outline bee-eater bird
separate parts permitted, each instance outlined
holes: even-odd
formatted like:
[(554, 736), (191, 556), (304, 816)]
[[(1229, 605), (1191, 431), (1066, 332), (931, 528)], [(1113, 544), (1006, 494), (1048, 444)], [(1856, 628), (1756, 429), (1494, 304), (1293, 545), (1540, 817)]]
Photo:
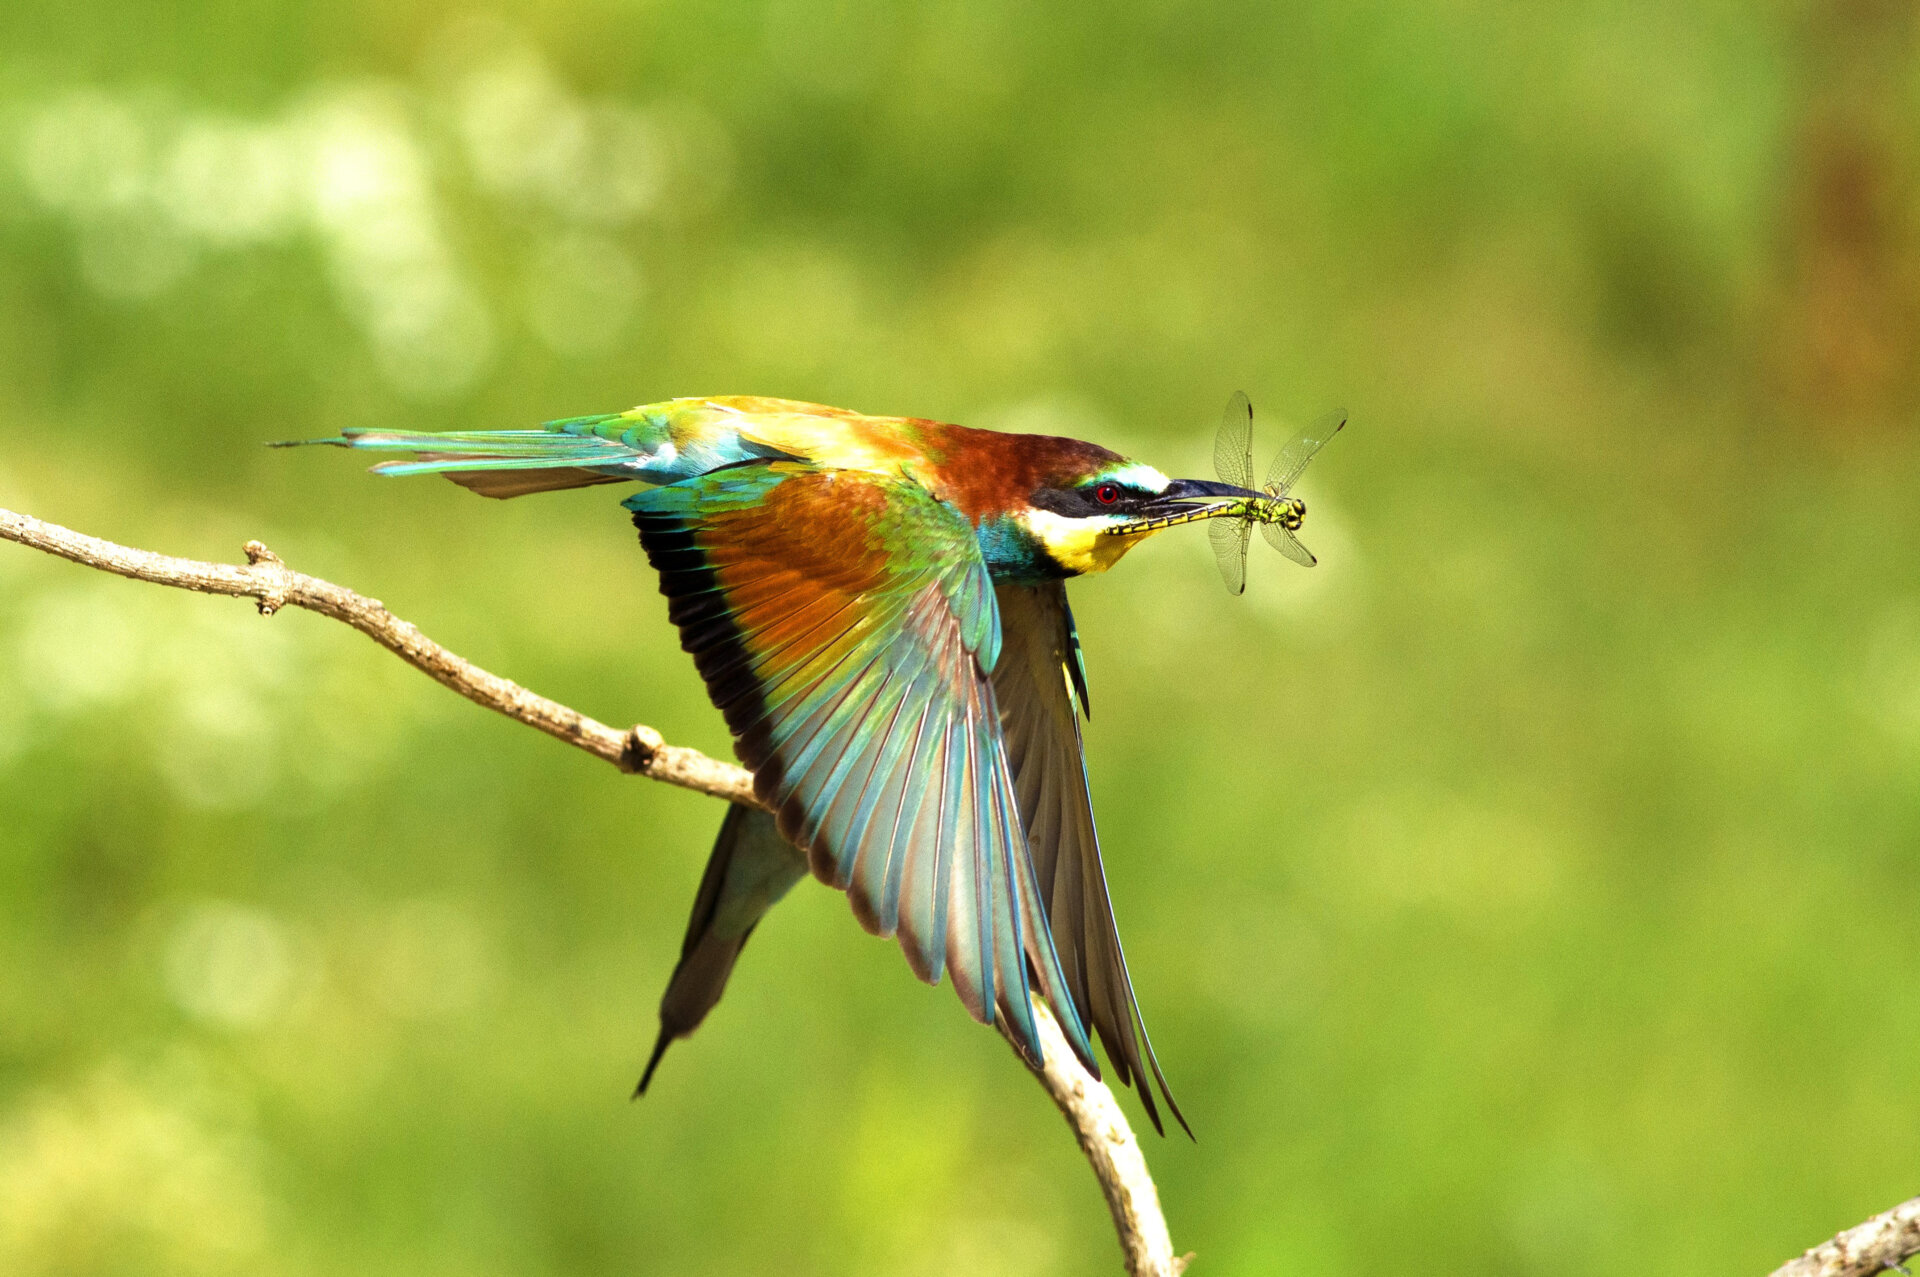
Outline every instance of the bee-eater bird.
[(1042, 1057), (1029, 996), (1034, 981), (1082, 1063), (1097, 1077), (1087, 1025), (1098, 1035), (1120, 1083), (1134, 1085), (1156, 1131), (1162, 1128), (1147, 1070), (1184, 1128), (1141, 1021), (1111, 908), (1089, 798), (1078, 717), (1089, 713), (1085, 672), (1063, 581), (1107, 569), (1149, 534), (1178, 523), (1244, 513), (1269, 494), (1214, 481), (1179, 480), (1088, 442), (888, 417), (768, 397), (683, 398), (521, 430), (432, 433), (354, 429), (320, 443), (417, 455), (373, 467), (386, 475), (437, 473), (490, 498), (633, 480), (652, 486), (625, 499), (679, 631), (768, 811), (736, 805), (728, 812), (699, 888), (682, 952), (660, 1008), (661, 1031), (638, 1088), (643, 1092), (669, 1043), (691, 1033), (717, 1001), (755, 924), (806, 871), (847, 894), (857, 919), (874, 935), (896, 936), (915, 974), (932, 984), (945, 974), (976, 1021), (1003, 1024), (1032, 1064)]

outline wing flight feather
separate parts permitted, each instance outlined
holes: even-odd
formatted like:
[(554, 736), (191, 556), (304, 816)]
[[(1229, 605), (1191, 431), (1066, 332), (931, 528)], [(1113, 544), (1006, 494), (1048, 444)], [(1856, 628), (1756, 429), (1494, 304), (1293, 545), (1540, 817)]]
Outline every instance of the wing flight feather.
[(1032, 975), (1083, 1061), (1094, 1068), (1082, 1015), (1060, 963), (1010, 771), (992, 679), (1002, 639), (997, 604), (973, 530), (960, 515), (911, 482), (782, 461), (735, 466), (637, 494), (628, 501), (685, 647), (692, 655), (783, 835), (806, 853), (815, 877), (847, 891), (857, 918), (875, 934), (896, 936), (914, 971), (930, 983), (948, 974), (968, 1011), (984, 1022), (1005, 1021), (1031, 1060), (1041, 1056), (1028, 995)]
[(1155, 1083), (1176, 1121), (1191, 1134), (1155, 1058), (1128, 974), (1102, 866), (1086, 780), (1080, 729), (1070, 688), (1079, 650), (1063, 583), (1034, 586), (1002, 585), (997, 588), (1004, 647), (993, 675), (1015, 795), (1065, 979), (1079, 1010), (1097, 1033), (1121, 1083), (1134, 1085), (1156, 1130), (1163, 1129), (1152, 1090)]

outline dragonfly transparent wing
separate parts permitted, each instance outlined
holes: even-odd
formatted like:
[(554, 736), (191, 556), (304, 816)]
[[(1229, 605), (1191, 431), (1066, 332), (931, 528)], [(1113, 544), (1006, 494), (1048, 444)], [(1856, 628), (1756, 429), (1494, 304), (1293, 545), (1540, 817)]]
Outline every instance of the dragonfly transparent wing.
[(1272, 547), (1301, 566), (1310, 567), (1316, 565), (1317, 559), (1288, 528), (1277, 522), (1262, 523), (1262, 532), (1265, 539)]
[(1334, 409), (1320, 416), (1282, 449), (1268, 475), (1266, 489), (1276, 495), (1284, 495), (1289, 491), (1314, 456), (1346, 423), (1347, 415), (1344, 409)]
[(1251, 440), (1252, 430), (1252, 406), (1246, 393), (1238, 390), (1231, 398), (1225, 410), (1217, 437), (1214, 456), (1216, 472), (1221, 481), (1242, 488), (1251, 488), (1253, 476)]
[(1251, 529), (1251, 520), (1246, 518), (1216, 517), (1208, 522), (1209, 535), (1221, 574), (1230, 593), (1237, 595), (1244, 594), (1247, 551)]

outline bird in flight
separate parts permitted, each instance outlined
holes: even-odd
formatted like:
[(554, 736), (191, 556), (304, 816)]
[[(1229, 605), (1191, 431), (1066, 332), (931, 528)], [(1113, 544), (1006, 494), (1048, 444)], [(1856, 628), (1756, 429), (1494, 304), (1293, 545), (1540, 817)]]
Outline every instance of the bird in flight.
[(718, 1001), (739, 954), (761, 917), (807, 872), (847, 894), (856, 917), (873, 934), (896, 938), (915, 974), (931, 984), (946, 976), (976, 1021), (1001, 1024), (1032, 1065), (1042, 1059), (1029, 993), (1035, 983), (1078, 1058), (1097, 1077), (1089, 1033), (1162, 1131), (1152, 1084), (1184, 1127), (1141, 1020), (1111, 908), (1090, 804), (1079, 720), (1089, 713), (1085, 673), (1064, 581), (1106, 569), (1158, 529), (1210, 517), (1246, 520), (1275, 497), (1239, 484), (1176, 479), (1089, 442), (887, 417), (771, 397), (682, 398), (520, 430), (436, 432), (353, 430), (313, 443), (414, 455), (374, 466), (387, 475), (436, 473), (489, 498), (633, 480), (649, 486), (625, 499), (671, 615), (765, 807), (731, 806), (698, 889), (681, 955), (660, 1007), (660, 1033), (636, 1093), (644, 1092), (670, 1042), (690, 1034)]

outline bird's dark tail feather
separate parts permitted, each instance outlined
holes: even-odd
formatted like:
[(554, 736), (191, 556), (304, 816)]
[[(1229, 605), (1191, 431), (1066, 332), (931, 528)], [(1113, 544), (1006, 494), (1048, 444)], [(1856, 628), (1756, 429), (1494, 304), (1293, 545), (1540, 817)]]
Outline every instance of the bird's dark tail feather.
[(674, 1034), (664, 1023), (632, 1098), (637, 1099), (645, 1093), (656, 1070), (668, 1047), (674, 1039)]
[(758, 808), (733, 803), (725, 817), (696, 896), (680, 958), (660, 1005), (660, 1032), (633, 1097), (644, 1095), (664, 1054), (673, 1041), (690, 1035), (719, 1001), (738, 956), (761, 918), (807, 870), (806, 857), (780, 836), (772, 815)]

